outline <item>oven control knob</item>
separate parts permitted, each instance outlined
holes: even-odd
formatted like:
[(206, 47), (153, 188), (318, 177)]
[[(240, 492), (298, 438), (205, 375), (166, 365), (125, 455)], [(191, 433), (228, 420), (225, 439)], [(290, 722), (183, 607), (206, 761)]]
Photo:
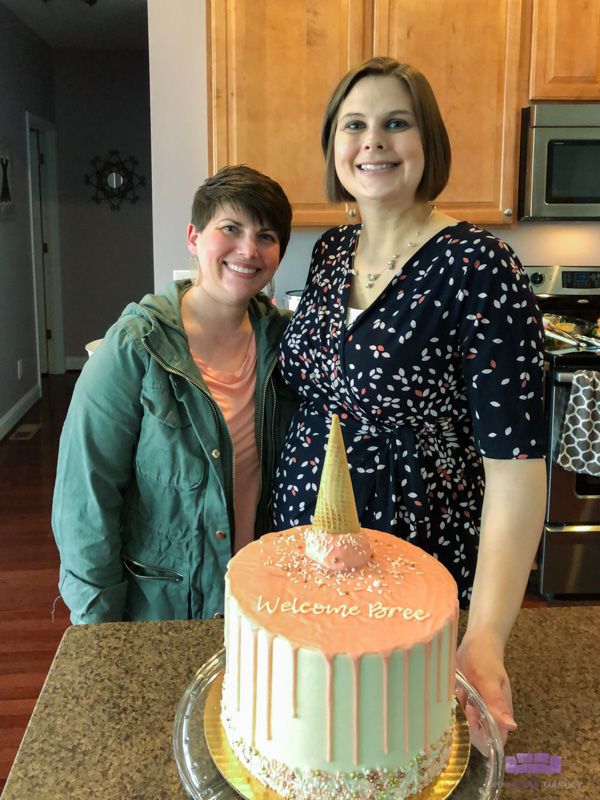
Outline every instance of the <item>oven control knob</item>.
[(545, 278), (543, 274), (539, 272), (532, 272), (529, 276), (531, 283), (535, 286), (540, 286), (544, 282)]

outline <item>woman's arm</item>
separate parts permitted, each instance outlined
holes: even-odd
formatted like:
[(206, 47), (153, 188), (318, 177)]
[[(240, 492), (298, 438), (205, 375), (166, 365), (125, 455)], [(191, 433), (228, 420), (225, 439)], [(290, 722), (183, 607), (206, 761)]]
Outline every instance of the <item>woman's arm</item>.
[[(512, 700), (509, 680), (504, 667), (504, 648), (520, 607), (543, 527), (546, 496), (546, 468), (544, 459), (513, 459), (505, 460), (484, 458), (485, 487), (478, 558), (473, 588), (467, 630), (457, 654), (457, 666), (480, 693), (499, 726), (503, 741), (516, 725), (512, 717)], [(467, 711), (474, 743), (487, 752), (487, 746), (477, 730), (479, 724), (471, 707)]]
[(120, 518), (124, 492), (130, 480), (142, 413), (140, 389), (145, 367), (133, 343), (121, 326), (114, 326), (107, 334), (102, 344), (86, 365), (76, 385), (61, 437), (52, 513), (52, 524), (61, 559), (59, 590), (71, 612), (71, 620), (74, 624), (122, 620), (127, 590), (121, 559)]

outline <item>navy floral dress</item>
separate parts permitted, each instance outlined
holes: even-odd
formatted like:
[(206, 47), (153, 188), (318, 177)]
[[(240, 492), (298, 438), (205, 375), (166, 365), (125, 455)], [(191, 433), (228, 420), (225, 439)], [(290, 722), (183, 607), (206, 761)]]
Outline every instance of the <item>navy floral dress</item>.
[(301, 399), (278, 462), (274, 490), (275, 527), (280, 530), (312, 521), (332, 413), (340, 416), (359, 517), (364, 527), (387, 531), (415, 543), (444, 563), (457, 580), (461, 605), (468, 604), (475, 569), (484, 481), (482, 456), (494, 459), (535, 458), (544, 456), (542, 418), (543, 326), (528, 279), (511, 249), (488, 232), (463, 222), (450, 226), (424, 244), (372, 304), (348, 327), (346, 319), (352, 262), (360, 226), (346, 226), (327, 231), (315, 245), (308, 280), (298, 308), (282, 340), (279, 363), (284, 378)]

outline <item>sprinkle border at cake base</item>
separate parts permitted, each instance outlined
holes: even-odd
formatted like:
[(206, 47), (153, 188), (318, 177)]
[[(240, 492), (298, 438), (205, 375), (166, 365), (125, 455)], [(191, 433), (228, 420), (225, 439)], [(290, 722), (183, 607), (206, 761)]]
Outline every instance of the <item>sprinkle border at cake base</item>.
[(402, 800), (419, 792), (434, 781), (448, 765), (452, 751), (455, 714), (453, 710), (451, 724), (438, 742), (433, 744), (429, 755), (422, 751), (402, 769), (372, 769), (333, 774), (322, 770), (309, 770), (293, 769), (275, 760), (270, 761), (236, 735), (230, 715), (224, 712), (221, 718), (230, 747), (237, 758), (258, 780), (288, 800)]

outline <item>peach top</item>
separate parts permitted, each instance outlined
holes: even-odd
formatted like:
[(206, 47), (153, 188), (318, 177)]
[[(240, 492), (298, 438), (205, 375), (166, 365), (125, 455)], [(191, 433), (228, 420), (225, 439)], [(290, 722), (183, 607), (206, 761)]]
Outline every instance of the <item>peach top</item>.
[(235, 458), (234, 487), (235, 527), (234, 552), (238, 552), (242, 547), (254, 540), (254, 531), (256, 511), (260, 489), (260, 468), (255, 433), (255, 401), (257, 351), (255, 337), (252, 336), (244, 362), (237, 371), (232, 373), (214, 369), (208, 366), (192, 351), (192, 356), (202, 375), (213, 398), (219, 406), (227, 423), (233, 443)]
[(306, 555), (306, 528), (297, 527), (281, 533), (266, 534), (230, 561), (226, 578), (244, 616), (271, 634), (284, 637), (294, 646), (317, 649), (329, 654), (342, 653), (348, 654), (379, 653), (398, 648), (408, 648), (419, 642), (428, 642), (447, 620), (454, 620), (458, 610), (458, 591), (453, 577), (441, 563), (414, 545), (385, 533), (361, 529), (371, 540), (372, 554), (366, 567), (341, 573), (328, 571)]

